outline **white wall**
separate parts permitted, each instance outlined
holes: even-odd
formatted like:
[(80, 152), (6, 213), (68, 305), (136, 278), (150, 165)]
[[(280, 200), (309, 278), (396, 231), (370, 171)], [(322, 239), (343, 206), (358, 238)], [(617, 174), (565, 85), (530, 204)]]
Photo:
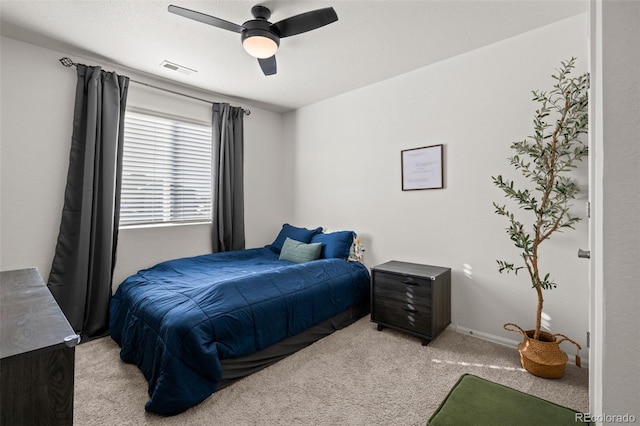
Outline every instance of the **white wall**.
[[(460, 327), (515, 342), (520, 337), (501, 329), (504, 322), (515, 322), (527, 328), (534, 326), (536, 299), (525, 272), (517, 277), (497, 274), (496, 259), (517, 260), (517, 253), (505, 233), (506, 221), (494, 214), (493, 201), (503, 202), (501, 192), (492, 185), (491, 175), (515, 173), (508, 163), (510, 144), (531, 134), (534, 106), (530, 90), (550, 88), (554, 81), (549, 77), (565, 58), (578, 57), (576, 73), (588, 71), (588, 17), (584, 14), (407, 74), (306, 107), (285, 116), (285, 133), (295, 165), (294, 176), (295, 222), (300, 225), (356, 230), (366, 245), (365, 261), (370, 266), (393, 259), (452, 267), (452, 322)], [(559, 288), (546, 293), (545, 309), (552, 330), (568, 335), (583, 344), (588, 326), (588, 263), (576, 257), (577, 248), (588, 248), (588, 229), (586, 221), (581, 221), (576, 231), (555, 236), (542, 254), (542, 264), (556, 279)], [(444, 143), (445, 189), (401, 192), (400, 150)], [(576, 177), (584, 190), (575, 205), (573, 214), (584, 219), (587, 196), (587, 163), (577, 171)]]
[[(71, 137), (76, 78), (75, 70), (64, 68), (57, 60), (67, 54), (2, 37), (1, 90), (1, 128), (0, 175), (1, 195), (0, 236), (0, 269), (5, 270), (36, 266), (46, 281), (51, 265), (61, 216)], [(248, 248), (269, 244), (290, 215), (292, 202), (283, 165), (282, 115), (230, 100), (232, 104), (249, 108), (252, 114), (245, 118), (245, 210), (246, 241)], [(188, 226), (121, 230), (114, 284), (118, 285), (123, 278), (140, 269), (166, 259), (210, 252), (210, 225)], [(128, 105), (160, 110), (167, 113), (192, 116), (210, 122), (210, 105), (131, 83)], [(107, 70), (114, 70), (137, 80), (217, 101), (230, 102), (223, 98), (154, 80), (103, 62), (74, 57), (77, 62), (100, 65)]]
[[(599, 416), (630, 415), (640, 420), (640, 316), (637, 311), (640, 304), (640, 287), (638, 283), (638, 261), (640, 257), (640, 193), (637, 188), (640, 181), (640, 66), (640, 2), (604, 1), (597, 5), (595, 27), (592, 33), (602, 47), (596, 59), (600, 75), (598, 80), (601, 106), (600, 127), (596, 141), (600, 150), (598, 181), (601, 185), (601, 243), (597, 246), (603, 250), (595, 257), (602, 262), (597, 278), (595, 303), (603, 308), (596, 310), (596, 324), (601, 326), (595, 340), (600, 345), (597, 374), (593, 381), (595, 385), (592, 413)], [(606, 424), (617, 423), (614, 419)]]

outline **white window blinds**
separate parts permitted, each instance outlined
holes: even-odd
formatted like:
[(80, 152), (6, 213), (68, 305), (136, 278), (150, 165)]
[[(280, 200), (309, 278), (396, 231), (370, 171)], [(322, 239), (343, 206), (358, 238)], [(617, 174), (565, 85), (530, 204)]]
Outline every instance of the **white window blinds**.
[(137, 225), (168, 223), (211, 222), (211, 127), (207, 126), (134, 112), (127, 112), (125, 118), (120, 226), (124, 227)]

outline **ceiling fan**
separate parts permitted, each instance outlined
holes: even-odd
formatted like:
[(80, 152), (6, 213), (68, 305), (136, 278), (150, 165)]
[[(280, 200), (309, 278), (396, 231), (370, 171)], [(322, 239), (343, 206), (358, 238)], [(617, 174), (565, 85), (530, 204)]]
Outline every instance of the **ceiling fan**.
[(310, 31), (332, 23), (338, 20), (335, 10), (331, 7), (314, 10), (287, 18), (275, 23), (268, 22), (272, 12), (266, 7), (261, 5), (252, 6), (251, 12), (254, 18), (240, 25), (215, 17), (170, 4), (168, 11), (175, 14), (223, 29), (240, 33), (243, 46), (246, 52), (257, 59), (264, 75), (274, 75), (277, 71), (277, 67), (275, 55), (279, 47), (280, 39)]

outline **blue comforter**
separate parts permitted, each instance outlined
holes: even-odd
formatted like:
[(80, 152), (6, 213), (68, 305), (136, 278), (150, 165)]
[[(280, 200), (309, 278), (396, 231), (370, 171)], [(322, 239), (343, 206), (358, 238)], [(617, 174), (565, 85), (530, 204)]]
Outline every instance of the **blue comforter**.
[(121, 346), (120, 356), (123, 361), (136, 364), (148, 380), (150, 399), (145, 406), (146, 410), (165, 415), (177, 414), (202, 401), (214, 392), (222, 374), (220, 360), (248, 355), (301, 332), (368, 298), (369, 274), (364, 264), (337, 259), (323, 259), (301, 264), (281, 260), (269, 247), (230, 252), (166, 261), (129, 277), (118, 288), (110, 303), (110, 330), (112, 338)]

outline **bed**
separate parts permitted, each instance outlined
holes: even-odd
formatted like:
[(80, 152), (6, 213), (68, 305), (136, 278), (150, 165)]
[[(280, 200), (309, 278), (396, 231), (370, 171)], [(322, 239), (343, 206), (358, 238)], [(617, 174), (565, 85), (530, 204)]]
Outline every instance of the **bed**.
[(201, 402), (217, 390), (280, 359), (353, 322), (368, 313), (369, 293), (369, 271), (361, 262), (348, 260), (355, 234), (349, 230), (324, 234), (320, 228), (313, 229), (299, 228), (285, 224), (273, 244), (260, 248), (204, 255), (167, 261), (141, 271), (125, 280), (118, 288), (110, 303), (110, 334), (121, 347), (120, 356), (123, 361), (137, 365), (147, 379), (150, 399), (144, 407), (148, 411), (163, 415), (176, 415)]

